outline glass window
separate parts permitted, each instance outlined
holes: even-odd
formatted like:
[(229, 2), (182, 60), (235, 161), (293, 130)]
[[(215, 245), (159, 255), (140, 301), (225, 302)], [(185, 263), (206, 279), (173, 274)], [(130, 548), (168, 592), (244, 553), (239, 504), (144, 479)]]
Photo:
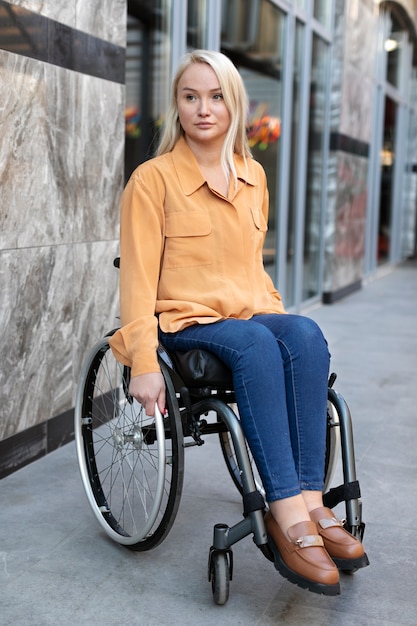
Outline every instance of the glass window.
[(403, 29), (399, 22), (396, 18), (394, 14), (390, 15), (391, 28), (388, 37), (385, 41), (385, 49), (387, 53), (387, 81), (397, 88), (401, 87), (400, 86), (401, 56), (402, 51), (405, 46), (408, 39), (407, 33)]
[(325, 28), (330, 29), (331, 25), (331, 21), (332, 3), (328, 0), (314, 0), (314, 6), (313, 15)]
[(415, 252), (415, 237), (416, 201), (417, 191), (415, 170), (416, 140), (416, 35), (406, 11), (399, 3), (389, 2), (382, 2), (380, 16), (380, 32), (384, 37), (384, 49), (382, 53), (386, 60), (385, 73), (385, 82), (378, 93), (379, 103), (384, 113), (381, 119), (378, 142), (381, 146), (379, 160), (373, 162), (376, 184), (380, 188), (374, 192), (380, 206), (376, 207), (370, 200), (373, 221), (378, 224), (378, 230), (372, 243), (369, 266), (373, 269), (379, 264), (398, 261)]
[[(406, 157), (404, 177), (404, 183), (402, 191), (402, 202), (404, 207), (417, 207), (417, 171), (414, 164), (417, 153), (417, 115), (415, 111), (410, 111), (410, 117), (408, 126), (410, 130), (407, 136), (405, 149)], [(417, 249), (416, 233), (417, 235), (416, 210), (405, 211), (402, 223), (401, 236), (401, 257), (406, 258), (415, 255)]]
[(311, 74), (309, 113), (309, 124), (305, 210), (304, 252), (303, 256), (304, 270), (302, 299), (305, 300), (317, 295), (319, 291), (319, 275), (321, 224), (321, 219), (323, 200), (323, 178), (324, 156), (326, 86), (328, 71), (328, 62), (329, 48), (327, 44), (316, 35), (313, 35), (312, 65)]
[(397, 103), (389, 97), (385, 97), (385, 107), (383, 137), (383, 147), (381, 153), (381, 181), (380, 204), (378, 235), (378, 262), (382, 263), (389, 258), (391, 238), (391, 215), (393, 191), (394, 180), (395, 148), (396, 119), (397, 115)]
[(254, 157), (262, 164), (266, 172), (270, 196), (269, 228), (265, 245), (265, 265), (271, 276), (275, 277), (276, 231), (277, 180), (279, 153), (279, 140), (281, 128), (282, 72), (283, 29), (285, 16), (276, 6), (266, 0), (258, 2), (245, 2), (241, 0), (223, 0), (221, 42), (222, 50), (237, 66), (244, 80), (250, 102), (248, 137)]
[(286, 283), (285, 302), (287, 307), (295, 305), (295, 265), (296, 235), (296, 221), (298, 193), (299, 159), (300, 161), (299, 148), (300, 108), (300, 90), (301, 86), (303, 65), (302, 64), (302, 51), (304, 28), (302, 24), (297, 21), (295, 33), (294, 61), (293, 70), (293, 83), (291, 139), (290, 183), (289, 190), (288, 214), (287, 237), (286, 274)]
[[(244, 0), (222, 0), (222, 6), (221, 29), (221, 41), (222, 47), (235, 50), (236, 52), (240, 50), (244, 51), (250, 48), (256, 38), (256, 22), (258, 18), (259, 11), (258, 2), (249, 3)], [(252, 19), (252, 14), (255, 19)]]
[(298, 9), (304, 11), (306, 10), (306, 6), (307, 0), (295, 0), (295, 4)]
[(206, 16), (207, 4), (207, 0), (188, 0), (187, 9), (187, 49), (203, 49), (207, 47), (207, 31), (206, 27), (207, 23)]
[(152, 4), (144, 0), (129, 3), (129, 12), (127, 26), (126, 69), (125, 149), (125, 180), (140, 163), (153, 156), (156, 145), (156, 138), (168, 105), (170, 75), (169, 77), (170, 59), (169, 34), (170, 30), (169, 15), (170, 0), (158, 0)]

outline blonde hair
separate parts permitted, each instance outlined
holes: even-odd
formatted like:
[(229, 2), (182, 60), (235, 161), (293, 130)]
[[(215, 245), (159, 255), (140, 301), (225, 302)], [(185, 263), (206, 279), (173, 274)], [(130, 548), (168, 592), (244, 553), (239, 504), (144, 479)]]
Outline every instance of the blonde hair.
[(246, 129), (248, 112), (248, 98), (243, 81), (238, 71), (230, 59), (220, 52), (204, 50), (194, 50), (184, 55), (175, 74), (172, 85), (171, 99), (156, 155), (161, 155), (171, 151), (184, 132), (179, 121), (177, 101), (178, 83), (185, 70), (193, 64), (198, 63), (204, 63), (210, 66), (218, 78), (224, 101), (230, 116), (230, 125), (222, 148), (221, 163), (228, 180), (232, 176), (237, 185), (237, 176), (233, 157), (234, 153), (242, 156), (245, 161), (252, 156), (247, 139)]

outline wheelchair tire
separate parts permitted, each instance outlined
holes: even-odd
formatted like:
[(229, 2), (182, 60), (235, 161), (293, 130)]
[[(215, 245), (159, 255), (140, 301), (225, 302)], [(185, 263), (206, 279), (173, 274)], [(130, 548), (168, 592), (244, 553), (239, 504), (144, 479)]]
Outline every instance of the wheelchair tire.
[(214, 602), (218, 605), (224, 605), (227, 601), (229, 597), (230, 583), (230, 570), (229, 561), (226, 554), (220, 551), (214, 551), (211, 556), (210, 571), (210, 578)]
[(155, 547), (168, 535), (176, 516), (182, 492), (184, 468), (184, 453), (181, 421), (174, 389), (165, 367), (161, 364), (167, 388), (167, 416), (162, 416), (158, 410), (153, 417), (147, 416), (143, 407), (128, 394), (130, 370), (115, 360), (106, 336), (94, 346), (83, 365), (79, 382), (75, 407), (75, 435), (78, 461), (82, 480), (88, 501), (99, 524), (112, 539), (133, 550), (144, 551)]

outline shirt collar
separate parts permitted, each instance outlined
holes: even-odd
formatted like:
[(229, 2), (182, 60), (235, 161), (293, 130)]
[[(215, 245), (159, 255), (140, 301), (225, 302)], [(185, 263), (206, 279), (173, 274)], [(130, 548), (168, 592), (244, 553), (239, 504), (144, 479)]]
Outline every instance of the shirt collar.
[[(182, 136), (172, 150), (172, 155), (173, 163), (185, 195), (190, 195), (206, 183), (206, 180), (200, 170), (198, 164), (192, 151)], [(256, 184), (249, 170), (250, 168), (245, 166), (244, 160), (241, 156), (234, 154), (234, 161), (238, 180), (251, 185)]]

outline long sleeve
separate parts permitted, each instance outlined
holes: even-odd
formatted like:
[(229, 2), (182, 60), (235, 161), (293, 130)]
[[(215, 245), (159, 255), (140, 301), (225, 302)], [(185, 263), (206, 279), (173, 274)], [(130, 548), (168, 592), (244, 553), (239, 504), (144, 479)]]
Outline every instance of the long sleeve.
[[(157, 292), (164, 238), (164, 185), (157, 170), (148, 170), (147, 184), (142, 180), (140, 170), (136, 170), (123, 192), (121, 203), (120, 240), (120, 310), (122, 327), (111, 340), (111, 346), (117, 358), (132, 368), (132, 376), (159, 371), (156, 352), (158, 343), (156, 309)], [(149, 175), (151, 184), (149, 187)]]

